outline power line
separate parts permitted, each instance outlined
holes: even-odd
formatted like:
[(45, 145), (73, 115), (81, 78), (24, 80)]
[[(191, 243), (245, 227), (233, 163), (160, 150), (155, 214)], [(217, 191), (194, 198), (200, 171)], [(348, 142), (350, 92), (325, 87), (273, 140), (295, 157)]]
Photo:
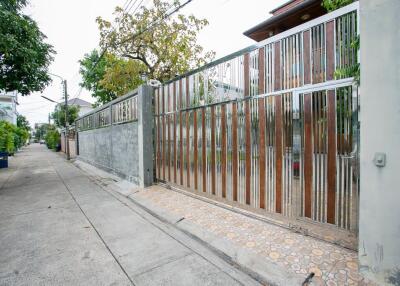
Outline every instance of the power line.
[(143, 2), (145, 0), (141, 0), (139, 4), (137, 5), (135, 9), (132, 13), (133, 16), (134, 14)]
[[(123, 44), (128, 41), (133, 40), (132, 39), (141, 35), (152, 28), (157, 24), (162, 21), (166, 19), (170, 16), (177, 12), (188, 4), (194, 0), (187, 0), (186, 2), (182, 4), (177, 7), (172, 11), (163, 15), (161, 18), (152, 22), (144, 29), (135, 34), (121, 42), (116, 45), (120, 45)], [(94, 69), (97, 65), (100, 60), (101, 60), (105, 53), (108, 48), (108, 44), (106, 46), (100, 55), (98, 60), (96, 62), (92, 69)], [(174, 3), (172, 3), (169, 8), (171, 8), (172, 7)]]
[[(174, 1), (166, 11), (166, 12), (161, 18), (156, 20), (152, 22), (144, 29), (135, 34), (121, 42), (116, 45), (120, 45), (123, 44), (128, 41), (133, 40), (132, 39), (141, 35), (145, 32), (151, 29), (161, 22), (180, 10), (194, 0), (187, 0), (187, 1), (182, 4), (181, 4), (174, 9), (170, 12), (167, 11), (174, 5)], [(95, 69), (100, 61), (103, 57), (107, 51), (109, 45), (107, 44), (101, 53), (99, 57), (95, 63), (92, 67), (89, 72), (90, 72)], [(132, 10), (131, 9), (137, 1), (138, 0), (135, 0), (134, 4), (130, 7), (128, 11)], [(80, 96), (82, 89), (80, 89), (77, 99)], [(140, 4), (141, 2), (142, 4), (143, 0), (141, 0)], [(136, 8), (134, 12), (135, 12), (137, 8)]]
[[(129, 10), (127, 6), (125, 12), (128, 13), (129, 13), (130, 10), (134, 7), (137, 2), (137, 0), (135, 0), (135, 1), (129, 8)], [(132, 2), (131, 0), (130, 2)]]
[[(133, 0), (127, 0), (125, 3), (125, 5), (128, 1), (129, 1), (128, 5), (125, 6), (124, 4), (123, 10), (123, 13), (126, 13), (128, 7), (132, 2)], [(119, 21), (118, 26), (117, 28), (114, 28), (114, 30), (120, 29), (119, 28), (121, 24), (121, 21), (120, 23)], [(137, 0), (135, 0), (135, 3), (133, 5), (135, 4)]]
[[(129, 10), (127, 10), (133, 0), (126, 0), (123, 6), (123, 13), (129, 13), (126, 11), (128, 11), (134, 6), (137, 1), (138, 0), (135, 0), (135, 1)], [(95, 68), (104, 55), (107, 50), (108, 47), (106, 46), (100, 55), (94, 66), (90, 69), (90, 73)], [(77, 94), (74, 98), (73, 105), (76, 101), (77, 98), (78, 100), (82, 92), (83, 88), (81, 85), (77, 93), (75, 94)], [(114, 28), (114, 31), (118, 29), (119, 29), (121, 23), (120, 21), (117, 28)]]
[(188, 4), (194, 0), (187, 0), (186, 2), (178, 6), (170, 12), (163, 15), (161, 18), (154, 21), (150, 23), (147, 27), (135, 34), (119, 43), (116, 45), (120, 45), (125, 43), (141, 35), (145, 32), (151, 29), (162, 21), (166, 19), (172, 15), (177, 12)]
[(129, 1), (129, 3), (133, 1), (131, 0), (126, 0), (122, 7), (125, 11), (126, 7), (126, 5)]

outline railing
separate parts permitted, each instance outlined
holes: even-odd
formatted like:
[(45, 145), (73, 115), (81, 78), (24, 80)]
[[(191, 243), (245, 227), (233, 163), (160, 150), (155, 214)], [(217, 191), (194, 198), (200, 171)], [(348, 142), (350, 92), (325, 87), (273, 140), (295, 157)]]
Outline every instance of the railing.
[[(243, 204), (292, 217), (304, 217), (319, 222), (335, 224), (342, 228), (353, 229), (357, 227), (358, 162), (355, 157), (347, 159), (357, 148), (357, 138), (351, 136), (351, 130), (357, 130), (357, 92), (352, 87), (352, 78), (342, 79), (335, 78), (335, 69), (349, 67), (357, 63), (357, 54), (352, 44), (356, 40), (358, 28), (358, 2), (352, 4), (267, 39), (260, 43), (169, 81), (155, 91), (156, 159), (156, 174), (158, 179), (167, 181), (189, 189), (203, 192)], [(335, 106), (342, 106), (341, 113)], [(355, 114), (350, 119), (346, 114)]]
[(109, 126), (113, 124), (121, 124), (137, 120), (138, 119), (137, 102), (137, 93), (126, 95), (98, 108), (83, 116), (76, 121), (77, 130), (82, 131), (100, 128)]
[(167, 82), (156, 93), (156, 114), (160, 114), (208, 105), (231, 100), (239, 100), (248, 96), (265, 95), (278, 91), (285, 91), (304, 86), (329, 81), (335, 79), (333, 74), (336, 69), (349, 67), (357, 63), (357, 53), (352, 45), (356, 38), (358, 29), (357, 19), (358, 1), (345, 7), (267, 39), (262, 42), (219, 60)]

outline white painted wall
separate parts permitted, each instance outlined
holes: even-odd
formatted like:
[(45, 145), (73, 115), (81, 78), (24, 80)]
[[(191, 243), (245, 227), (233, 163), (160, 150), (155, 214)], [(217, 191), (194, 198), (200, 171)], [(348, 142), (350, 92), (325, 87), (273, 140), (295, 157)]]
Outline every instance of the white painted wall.
[(3, 93), (3, 95), (0, 91), (0, 120), (4, 120), (16, 125), (17, 123), (17, 114), (16, 105), (17, 101), (16, 92), (7, 93)]
[(89, 112), (93, 110), (94, 109), (90, 106), (80, 106), (79, 113), (79, 117), (80, 117)]
[[(400, 23), (400, 0), (361, 0), (360, 5), (361, 64), (361, 107), (361, 148), (360, 161), (361, 165), (359, 251), (360, 269), (364, 275), (377, 281), (379, 285), (400, 285)], [(385, 167), (376, 167), (373, 162), (375, 152), (384, 152), (387, 156), (387, 163)]]

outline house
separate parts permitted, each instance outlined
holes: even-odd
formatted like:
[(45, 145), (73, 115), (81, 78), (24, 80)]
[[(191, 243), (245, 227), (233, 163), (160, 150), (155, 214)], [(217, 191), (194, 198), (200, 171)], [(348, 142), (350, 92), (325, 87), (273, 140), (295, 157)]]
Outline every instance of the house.
[(0, 91), (0, 120), (4, 120), (8, 121), (13, 124), (17, 124), (17, 118), (18, 112), (17, 114), (16, 106), (18, 105), (17, 96), (17, 92), (6, 92)]
[(327, 13), (326, 9), (321, 6), (321, 0), (291, 0), (269, 12), (273, 16), (259, 24), (249, 29), (242, 34), (258, 42), (266, 39), (300, 25), (311, 20), (319, 17)]
[[(68, 100), (68, 105), (71, 106), (78, 106), (79, 108), (79, 112), (78, 117), (80, 117), (89, 112), (92, 110), (93, 110), (92, 105), (91, 103), (86, 101), (79, 98), (73, 98)], [(57, 106), (57, 108), (61, 105), (65, 104), (63, 103), (59, 103)]]

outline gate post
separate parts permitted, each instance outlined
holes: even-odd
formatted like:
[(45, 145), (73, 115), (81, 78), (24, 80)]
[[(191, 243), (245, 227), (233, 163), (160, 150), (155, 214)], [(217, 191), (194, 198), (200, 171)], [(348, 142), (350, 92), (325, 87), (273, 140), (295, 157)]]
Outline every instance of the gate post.
[(152, 185), (153, 181), (153, 112), (152, 104), (153, 92), (154, 92), (153, 87), (147, 85), (143, 85), (138, 88), (138, 129), (139, 173), (139, 179), (140, 187), (146, 187)]
[[(400, 249), (399, 245), (400, 231), (400, 194), (399, 190), (400, 182), (399, 172), (400, 168), (400, 134), (399, 130), (400, 114), (399, 110), (400, 104), (399, 92), (400, 88), (400, 58), (399, 54), (400, 38), (398, 24), (400, 1), (394, 0), (375, 1), (371, 0), (362, 0), (360, 4), (361, 64), (361, 84), (360, 107), (361, 128), (360, 133), (360, 198), (359, 253), (360, 269), (363, 275), (373, 280), (380, 285), (400, 285)], [(386, 155), (386, 159), (378, 160), (382, 152)]]

